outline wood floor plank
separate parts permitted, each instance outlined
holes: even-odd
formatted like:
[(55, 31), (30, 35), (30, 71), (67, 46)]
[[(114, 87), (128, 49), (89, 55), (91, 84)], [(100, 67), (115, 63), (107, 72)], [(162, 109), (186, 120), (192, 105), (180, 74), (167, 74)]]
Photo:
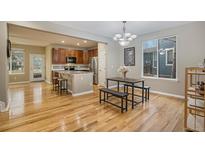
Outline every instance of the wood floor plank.
[[(32, 83), (17, 85), (9, 85), (9, 95), (10, 109), (8, 112), (0, 113), (0, 131), (29, 131), (27, 132), (35, 131), (39, 132), (41, 131), (45, 132), (50, 131), (96, 131), (100, 132), (113, 131), (126, 131), (124, 132), (135, 131), (184, 131), (183, 126), (183, 100), (156, 94), (150, 94), (150, 101), (138, 105), (132, 110), (130, 102), (128, 111), (122, 114), (119, 109), (105, 103), (99, 104), (99, 98), (98, 87), (94, 85), (94, 93), (75, 97), (66, 94), (60, 95), (53, 91), (52, 90), (52, 86), (43, 82), (38, 82), (36, 83)], [(109, 98), (115, 101), (118, 99)]]

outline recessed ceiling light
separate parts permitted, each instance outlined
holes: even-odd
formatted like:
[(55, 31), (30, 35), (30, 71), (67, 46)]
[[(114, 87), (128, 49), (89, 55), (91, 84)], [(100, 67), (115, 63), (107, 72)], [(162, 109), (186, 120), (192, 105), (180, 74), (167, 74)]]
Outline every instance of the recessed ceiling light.
[(77, 43), (77, 46), (80, 46), (80, 43)]
[(85, 43), (87, 43), (87, 40), (82, 41)]
[(61, 41), (61, 43), (64, 43), (66, 41)]

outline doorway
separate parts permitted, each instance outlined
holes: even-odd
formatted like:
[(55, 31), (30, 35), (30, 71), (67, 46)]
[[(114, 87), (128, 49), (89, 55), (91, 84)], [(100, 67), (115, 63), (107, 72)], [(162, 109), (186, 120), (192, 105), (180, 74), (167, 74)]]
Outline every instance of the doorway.
[(45, 56), (41, 54), (30, 54), (30, 81), (41, 81), (45, 80)]

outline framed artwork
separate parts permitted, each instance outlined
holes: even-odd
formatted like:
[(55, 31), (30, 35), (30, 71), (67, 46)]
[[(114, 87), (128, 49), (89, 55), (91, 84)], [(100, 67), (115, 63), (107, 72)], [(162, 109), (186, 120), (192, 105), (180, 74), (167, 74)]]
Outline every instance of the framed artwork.
[(135, 47), (132, 47), (128, 48), (124, 48), (124, 65), (127, 66), (135, 66)]

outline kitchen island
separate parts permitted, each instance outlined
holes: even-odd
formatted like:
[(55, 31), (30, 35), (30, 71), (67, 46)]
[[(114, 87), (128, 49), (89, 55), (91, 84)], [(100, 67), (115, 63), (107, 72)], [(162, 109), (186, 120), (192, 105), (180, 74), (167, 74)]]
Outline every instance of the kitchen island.
[(83, 71), (55, 71), (55, 72), (59, 73), (61, 77), (67, 79), (68, 82), (67, 83), (68, 90), (73, 96), (77, 96), (85, 94), (92, 93), (93, 91), (93, 72)]

